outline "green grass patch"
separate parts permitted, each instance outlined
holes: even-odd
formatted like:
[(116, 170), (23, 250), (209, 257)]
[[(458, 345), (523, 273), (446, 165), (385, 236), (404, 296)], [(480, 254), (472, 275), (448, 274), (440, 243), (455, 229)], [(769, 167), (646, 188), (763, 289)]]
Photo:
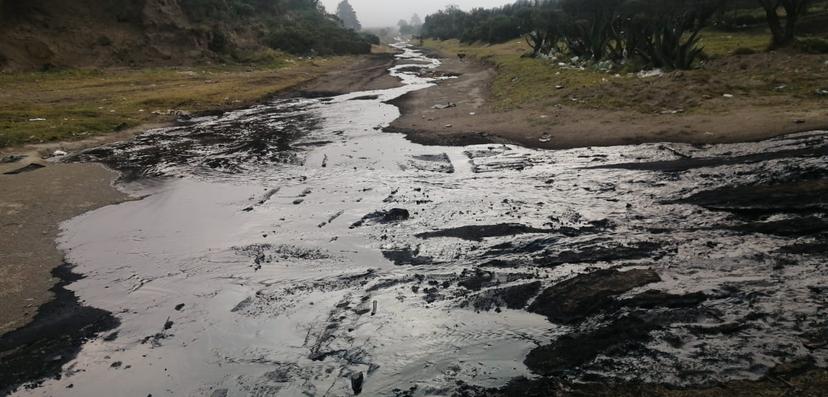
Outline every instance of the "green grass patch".
[(289, 88), (351, 62), (356, 58), (350, 56), (322, 58), (311, 60), (288, 56), (275, 51), (257, 55), (257, 63), (207, 66), (133, 69), (84, 69), (0, 74), (0, 147), (63, 140), (76, 140), (144, 124), (170, 121), (173, 117), (167, 110), (179, 110), (189, 112), (237, 108), (253, 103), (275, 92)]

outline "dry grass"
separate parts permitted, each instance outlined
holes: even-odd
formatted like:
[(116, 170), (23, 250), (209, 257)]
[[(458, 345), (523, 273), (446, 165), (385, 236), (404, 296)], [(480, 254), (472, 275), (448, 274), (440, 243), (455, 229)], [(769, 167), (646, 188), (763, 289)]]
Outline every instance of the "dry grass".
[[(823, 109), (827, 98), (815, 95), (816, 89), (828, 89), (828, 56), (778, 52), (766, 53), (768, 36), (764, 31), (734, 33), (704, 32), (702, 40), (709, 58), (700, 68), (688, 71), (677, 71), (653, 78), (640, 78), (624, 71), (605, 72), (591, 68), (577, 69), (560, 65), (558, 60), (524, 58), (529, 49), (524, 42), (517, 40), (495, 45), (465, 45), (456, 40), (442, 41), (425, 41), (425, 46), (450, 54), (465, 53), (470, 57), (492, 64), (497, 68), (497, 75), (492, 83), (490, 105), (496, 110), (509, 110), (529, 108), (545, 108), (557, 105), (577, 106), (591, 109), (633, 111), (644, 113), (672, 112), (721, 113), (738, 106), (780, 106), (806, 109)], [(757, 54), (745, 55), (732, 55), (747, 49)], [(723, 100), (725, 94), (733, 95), (735, 99)]]
[(81, 70), (49, 72), (0, 74), (0, 147), (49, 141), (81, 139), (150, 122), (162, 122), (170, 120), (174, 111), (196, 112), (217, 109), (237, 108), (258, 101), (270, 94), (295, 86), (354, 61), (355, 57), (320, 58), (311, 60), (286, 57), (253, 66), (234, 65), (179, 68)]

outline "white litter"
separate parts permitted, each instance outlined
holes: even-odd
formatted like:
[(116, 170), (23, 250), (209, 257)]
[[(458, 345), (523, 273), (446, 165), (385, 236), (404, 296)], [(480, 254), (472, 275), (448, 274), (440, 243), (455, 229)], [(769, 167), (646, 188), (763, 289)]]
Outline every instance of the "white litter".
[(638, 78), (649, 78), (662, 76), (665, 73), (660, 69), (653, 69), (651, 70), (643, 70), (637, 73)]

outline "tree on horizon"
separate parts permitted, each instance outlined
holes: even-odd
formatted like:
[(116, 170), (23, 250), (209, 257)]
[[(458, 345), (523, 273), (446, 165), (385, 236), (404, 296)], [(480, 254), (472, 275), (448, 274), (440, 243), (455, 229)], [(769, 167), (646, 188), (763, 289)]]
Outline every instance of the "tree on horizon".
[(358, 19), (355, 11), (348, 1), (349, 0), (344, 0), (339, 3), (337, 8), (336, 15), (342, 22), (345, 27), (352, 30), (357, 31), (361, 30), (361, 25)]

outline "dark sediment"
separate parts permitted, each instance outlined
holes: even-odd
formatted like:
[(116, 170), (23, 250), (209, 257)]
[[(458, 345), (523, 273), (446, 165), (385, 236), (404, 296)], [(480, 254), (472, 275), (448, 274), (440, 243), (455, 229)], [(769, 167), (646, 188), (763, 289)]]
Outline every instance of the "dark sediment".
[(828, 155), (828, 146), (824, 146), (809, 147), (798, 149), (783, 150), (770, 152), (756, 153), (741, 156), (723, 157), (687, 158), (672, 160), (649, 162), (612, 164), (590, 167), (587, 169), (614, 169), (637, 170), (669, 172), (680, 172), (700, 168), (756, 163), (778, 159), (793, 158), (818, 157)]
[(520, 224), (504, 223), (505, 224), (487, 225), (474, 225), (445, 229), (429, 232), (420, 233), (415, 236), (424, 239), (439, 237), (450, 237), (473, 241), (481, 241), (485, 238), (491, 237), (510, 236), (532, 233), (548, 233), (554, 231), (549, 229), (540, 229)]
[(100, 309), (82, 306), (74, 292), (67, 290), (66, 286), (83, 278), (72, 272), (70, 265), (65, 264), (53, 270), (53, 275), (60, 280), (51, 290), (55, 294), (55, 299), (41, 306), (34, 320), (25, 327), (8, 333), (0, 337), (0, 395), (6, 395), (23, 384), (40, 381), (50, 377), (60, 377), (61, 367), (73, 359), (79, 353), (84, 342), (95, 337), (101, 333), (119, 326), (119, 321), (108, 312)]
[(799, 181), (769, 185), (755, 185), (728, 187), (707, 191), (700, 192), (683, 199), (672, 202), (697, 205), (713, 210), (728, 211), (743, 214), (762, 214), (782, 212), (791, 213), (804, 213), (828, 210), (828, 180), (822, 179), (821, 180)]
[(576, 323), (581, 321), (593, 314), (609, 307), (615, 302), (614, 297), (633, 289), (647, 284), (660, 281), (658, 274), (649, 269), (636, 269), (624, 272), (613, 269), (608, 269), (580, 275), (548, 288), (543, 291), (530, 306), (528, 310), (545, 316), (552, 322), (565, 324)]
[(510, 309), (517, 310), (524, 309), (530, 299), (536, 295), (540, 291), (541, 285), (541, 281), (534, 281), (534, 282), (499, 288), (490, 289), (470, 298), (469, 301), (476, 310), (486, 311), (503, 307)]
[(524, 362), (533, 372), (543, 375), (552, 375), (574, 370), (596, 358), (599, 354), (604, 355), (613, 355), (614, 353), (627, 354), (631, 351), (641, 349), (641, 345), (650, 339), (650, 332), (659, 328), (657, 324), (635, 317), (624, 317), (614, 321), (608, 325), (586, 333), (564, 335), (551, 344), (533, 349), (526, 358)]
[(585, 245), (578, 250), (568, 250), (553, 254), (543, 254), (538, 256), (534, 259), (534, 263), (539, 266), (552, 267), (570, 263), (589, 263), (606, 262), (620, 260), (630, 260), (656, 257), (660, 255), (659, 251), (662, 247), (662, 244), (651, 242), (634, 242), (634, 243), (618, 245), (614, 244), (605, 245), (599, 244), (591, 244)]

